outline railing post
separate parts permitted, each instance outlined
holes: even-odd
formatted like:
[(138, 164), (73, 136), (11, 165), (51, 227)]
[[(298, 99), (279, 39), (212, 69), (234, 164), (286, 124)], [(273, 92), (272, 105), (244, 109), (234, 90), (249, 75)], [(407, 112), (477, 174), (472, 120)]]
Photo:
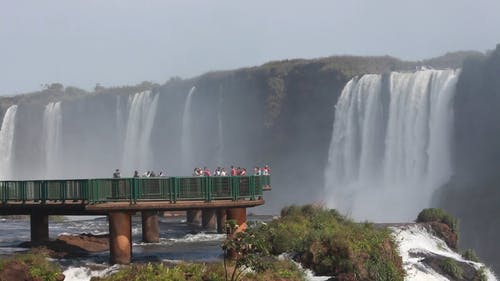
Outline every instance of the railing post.
[(249, 186), (250, 198), (251, 200), (255, 200), (255, 177), (253, 176), (249, 176)]
[(45, 204), (46, 203), (48, 190), (47, 191), (48, 186), (47, 188), (47, 182), (45, 181), (43, 181), (41, 182), (42, 204)]

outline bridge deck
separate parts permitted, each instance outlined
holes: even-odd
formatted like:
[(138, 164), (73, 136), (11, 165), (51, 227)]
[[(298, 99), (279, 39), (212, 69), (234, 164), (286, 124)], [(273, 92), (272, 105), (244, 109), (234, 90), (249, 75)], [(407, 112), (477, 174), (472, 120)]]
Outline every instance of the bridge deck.
[(0, 181), (0, 214), (28, 214), (34, 211), (41, 210), (51, 214), (102, 214), (115, 210), (129, 211), (152, 210), (182, 210), (206, 208), (239, 207), (251, 207), (264, 204), (263, 191), (270, 189), (270, 176), (240, 176), (236, 177), (185, 177), (149, 178), (90, 179), (60, 180), (10, 181)]

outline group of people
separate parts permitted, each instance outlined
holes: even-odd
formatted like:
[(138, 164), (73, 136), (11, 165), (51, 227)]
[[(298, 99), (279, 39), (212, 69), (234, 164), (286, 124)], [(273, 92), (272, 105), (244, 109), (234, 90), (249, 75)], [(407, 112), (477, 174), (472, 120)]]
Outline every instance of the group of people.
[[(135, 169), (133, 176), (134, 177), (164, 177), (167, 175), (162, 171), (160, 171), (157, 175), (154, 171), (150, 171), (144, 172), (141, 176), (140, 174), (137, 169), (136, 171)], [(120, 170), (118, 169), (117, 168), (113, 174), (113, 178), (120, 178), (121, 176)]]
[[(202, 168), (194, 168), (193, 172), (193, 176), (246, 176), (247, 172), (246, 168), (237, 167), (231, 166), (229, 174), (223, 167), (218, 167), (214, 170), (213, 174), (210, 169), (205, 166), (202, 170)], [(265, 166), (261, 168), (257, 166), (254, 169), (254, 174), (252, 175), (270, 175), (270, 169), (268, 165), (265, 165)]]
[[(193, 172), (193, 176), (246, 176), (247, 172), (246, 168), (237, 167), (231, 166), (229, 174), (224, 168), (219, 166), (212, 173), (210, 169), (206, 167), (202, 168), (195, 168)], [(135, 170), (133, 176), (134, 177), (164, 177), (167, 175), (162, 171), (158, 172), (158, 174), (153, 171), (146, 171), (141, 175), (138, 170)], [(255, 166), (253, 175), (259, 176), (262, 175), (270, 175), (270, 169), (268, 165), (264, 165), (266, 166), (262, 167)], [(117, 168), (113, 174), (113, 178), (121, 178), (120, 170)]]
[(163, 173), (163, 171), (158, 172), (158, 174), (157, 174), (153, 171), (148, 171), (144, 172), (141, 176), (140, 174), (137, 169), (136, 171), (135, 169), (133, 177), (163, 177), (167, 176)]

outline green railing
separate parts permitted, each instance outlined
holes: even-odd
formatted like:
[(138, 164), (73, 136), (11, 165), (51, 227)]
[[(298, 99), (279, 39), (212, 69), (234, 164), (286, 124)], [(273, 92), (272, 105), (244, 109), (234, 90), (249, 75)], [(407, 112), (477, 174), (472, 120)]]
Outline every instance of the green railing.
[(168, 201), (172, 203), (179, 201), (204, 201), (209, 202), (215, 200), (255, 200), (263, 196), (263, 188), (270, 185), (270, 176), (237, 176), (233, 177), (181, 177), (139, 178), (99, 179), (55, 180), (13, 181), (0, 181), (0, 201), (5, 204), (11, 201), (26, 203), (26, 202), (53, 203), (57, 202), (64, 203), (68, 201), (75, 202), (79, 201), (90, 204), (110, 202), (128, 201), (132, 204), (141, 201)]

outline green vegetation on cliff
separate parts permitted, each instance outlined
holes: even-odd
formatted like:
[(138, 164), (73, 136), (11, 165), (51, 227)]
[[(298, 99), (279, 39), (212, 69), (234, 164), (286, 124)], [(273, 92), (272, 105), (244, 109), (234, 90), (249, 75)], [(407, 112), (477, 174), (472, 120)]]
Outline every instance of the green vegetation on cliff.
[(11, 258), (1, 259), (0, 262), (0, 280), (18, 281), (33, 281), (37, 280), (52, 281), (57, 281), (64, 280), (64, 275), (62, 275), (61, 269), (55, 264), (48, 261), (48, 255), (42, 250), (33, 250), (32, 252), (24, 254), (17, 254)]
[(325, 275), (336, 276), (337, 280), (403, 280), (404, 274), (402, 267), (402, 261), (397, 251), (397, 247), (388, 229), (378, 229), (368, 223), (355, 223), (345, 218), (336, 211), (313, 205), (293, 206), (284, 208), (281, 213), (281, 218), (277, 219), (266, 225), (261, 226), (263, 235), (268, 236), (269, 246), (273, 254), (279, 254), (284, 252), (295, 254), (296, 258), (306, 267), (311, 269), (319, 275)]

